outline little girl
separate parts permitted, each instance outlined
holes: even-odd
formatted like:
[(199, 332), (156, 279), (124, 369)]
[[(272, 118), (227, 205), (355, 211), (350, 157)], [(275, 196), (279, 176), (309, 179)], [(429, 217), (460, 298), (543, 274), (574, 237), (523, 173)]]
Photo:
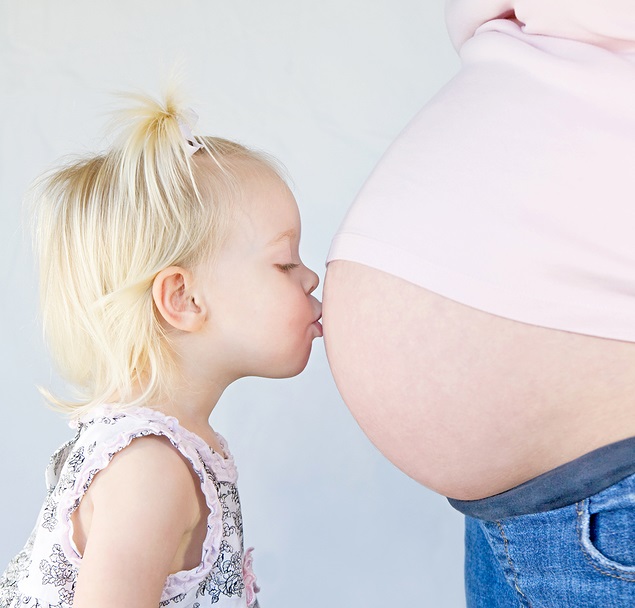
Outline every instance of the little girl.
[(218, 138), (192, 136), (192, 117), (169, 94), (164, 105), (144, 97), (134, 97), (134, 105), (123, 115), (123, 136), (106, 152), (62, 167), (38, 182), (35, 197), (36, 235), (41, 275), (41, 300), (45, 335), (60, 372), (78, 392), (74, 402), (48, 396), (71, 415), (77, 434), (54, 454), (47, 470), (48, 494), (31, 537), (0, 579), (0, 607), (101, 608), (176, 606), (184, 608), (257, 606), (255, 578), (251, 569), (251, 549), (245, 553), (235, 464), (222, 437), (207, 422), (225, 387), (242, 376), (293, 377), (305, 368), (314, 338), (321, 336), (320, 304), (311, 294), (318, 285), (318, 277), (299, 258), (300, 218), (294, 198), (271, 160), (238, 144)]

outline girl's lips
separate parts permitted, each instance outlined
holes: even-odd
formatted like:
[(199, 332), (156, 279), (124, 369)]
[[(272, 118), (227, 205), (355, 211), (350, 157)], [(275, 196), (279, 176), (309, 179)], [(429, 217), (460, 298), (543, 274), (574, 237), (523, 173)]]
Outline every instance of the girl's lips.
[(319, 320), (316, 320), (312, 325), (317, 328), (318, 332), (318, 336), (321, 337), (323, 336), (323, 331), (321, 323), (320, 324)]

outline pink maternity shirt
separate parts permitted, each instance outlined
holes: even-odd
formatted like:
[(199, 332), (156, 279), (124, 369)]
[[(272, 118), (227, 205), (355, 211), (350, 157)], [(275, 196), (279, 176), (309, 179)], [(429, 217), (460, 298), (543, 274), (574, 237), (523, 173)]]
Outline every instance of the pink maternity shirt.
[(447, 5), (448, 30), (463, 62), (459, 73), (423, 108), (391, 146), (359, 194), (332, 243), (328, 261), (339, 259), (358, 262), (395, 275), (459, 302), (513, 320), (596, 336), (635, 341), (635, 34), (635, 2), (627, 0), (452, 0)]

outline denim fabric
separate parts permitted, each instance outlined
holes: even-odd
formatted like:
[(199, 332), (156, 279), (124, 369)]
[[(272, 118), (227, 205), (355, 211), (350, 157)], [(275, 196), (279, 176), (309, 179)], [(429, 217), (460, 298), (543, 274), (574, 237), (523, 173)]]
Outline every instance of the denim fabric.
[(574, 504), (549, 511), (488, 521), (466, 517), (466, 586), (467, 608), (635, 608), (635, 475), (631, 475), (606, 489)]

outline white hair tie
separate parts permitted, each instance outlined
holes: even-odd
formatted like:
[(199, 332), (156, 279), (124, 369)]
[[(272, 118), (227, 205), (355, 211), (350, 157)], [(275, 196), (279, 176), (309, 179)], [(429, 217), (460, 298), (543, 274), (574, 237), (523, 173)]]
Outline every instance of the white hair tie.
[(192, 132), (191, 126), (195, 126), (198, 120), (198, 115), (191, 109), (187, 109), (182, 112), (178, 118), (178, 122), (181, 133), (186, 143), (186, 149), (189, 156), (190, 157), (196, 152), (204, 146), (197, 141)]

